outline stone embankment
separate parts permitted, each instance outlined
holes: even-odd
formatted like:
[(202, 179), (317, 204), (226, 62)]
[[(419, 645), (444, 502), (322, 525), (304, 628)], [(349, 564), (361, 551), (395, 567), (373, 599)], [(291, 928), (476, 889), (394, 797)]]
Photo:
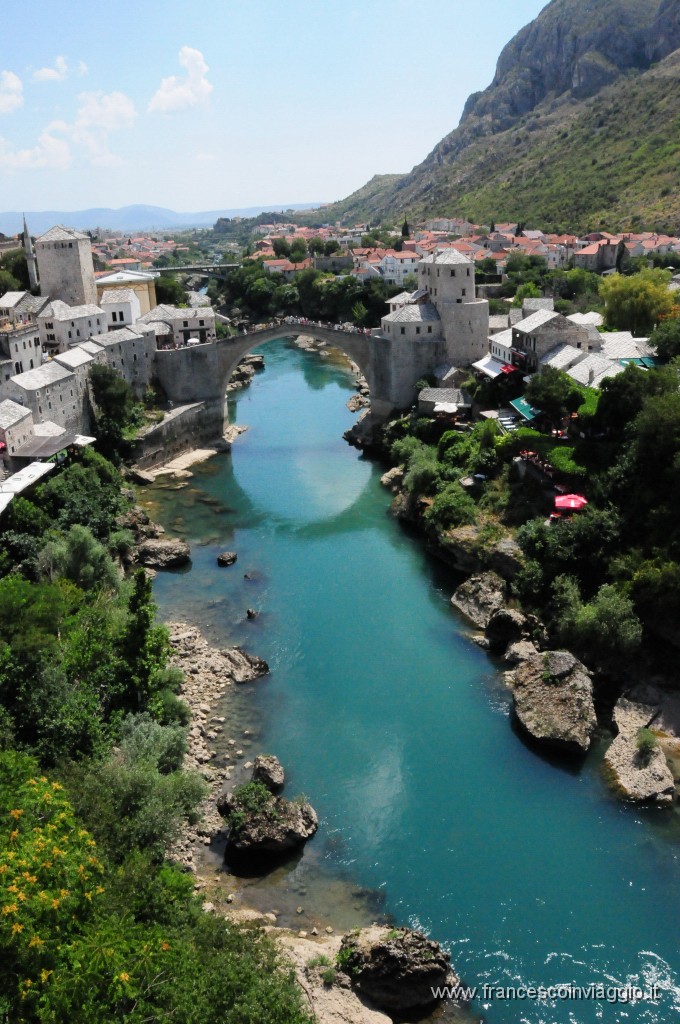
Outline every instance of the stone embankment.
[(198, 844), (209, 845), (211, 841), (223, 828), (223, 822), (216, 805), (217, 797), (232, 776), (233, 766), (217, 767), (210, 763), (215, 755), (213, 743), (228, 725), (224, 717), (214, 714), (215, 705), (230, 687), (254, 681), (268, 673), (268, 666), (262, 659), (246, 653), (237, 647), (221, 649), (211, 646), (197, 627), (183, 623), (170, 623), (168, 626), (172, 650), (170, 664), (180, 669), (185, 676), (179, 696), (188, 705), (191, 714), (185, 768), (198, 771), (209, 785), (209, 792), (199, 810), (201, 817), (196, 826), (187, 826), (183, 834), (170, 852), (171, 857), (186, 868), (196, 870), (196, 849)]

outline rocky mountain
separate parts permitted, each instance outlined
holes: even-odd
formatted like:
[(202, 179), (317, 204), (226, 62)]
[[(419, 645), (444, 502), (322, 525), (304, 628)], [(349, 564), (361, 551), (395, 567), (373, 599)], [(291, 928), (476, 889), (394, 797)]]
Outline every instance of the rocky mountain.
[[(677, 120), (680, 110), (677, 61), (672, 56), (680, 46), (680, 1), (671, 0), (552, 0), (533, 22), (523, 28), (501, 51), (492, 85), (468, 98), (460, 123), (416, 168), (369, 198), (363, 189), (339, 205), (343, 212), (373, 219), (428, 214), (457, 214), (484, 221), (520, 218), (564, 228), (586, 226), (595, 218), (614, 224), (618, 218), (669, 227), (680, 218), (680, 202), (659, 203), (675, 179)], [(605, 173), (607, 158), (603, 143), (616, 151), (615, 174)], [(648, 179), (641, 194), (633, 177), (643, 171)], [(628, 211), (619, 200), (625, 195), (634, 204)], [(619, 173), (624, 163), (629, 173)]]

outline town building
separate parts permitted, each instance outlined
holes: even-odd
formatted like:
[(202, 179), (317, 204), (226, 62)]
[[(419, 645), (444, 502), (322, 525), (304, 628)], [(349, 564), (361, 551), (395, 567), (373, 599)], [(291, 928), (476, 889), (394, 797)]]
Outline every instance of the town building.
[(67, 351), (71, 346), (90, 337), (106, 333), (108, 329), (106, 316), (102, 308), (95, 304), (77, 305), (69, 305), (59, 299), (53, 300), (44, 307), (37, 317), (41, 342), (46, 352), (51, 353)]
[(100, 305), (106, 316), (109, 330), (115, 330), (122, 326), (129, 326), (135, 323), (141, 316), (140, 300), (138, 294), (131, 288), (104, 289), (100, 301)]
[(14, 452), (29, 440), (33, 432), (33, 417), (29, 409), (9, 399), (0, 401), (0, 456), (6, 465)]
[(132, 290), (137, 296), (140, 307), (140, 313), (142, 317), (157, 305), (155, 282), (159, 276), (157, 271), (118, 270), (118, 271), (99, 273), (96, 278), (97, 302), (99, 303), (105, 291), (113, 289), (121, 289)]
[(212, 308), (201, 307), (195, 308), (184, 308), (172, 306), (168, 304), (160, 304), (138, 319), (138, 325), (144, 324), (154, 326), (154, 331), (157, 324), (163, 325), (170, 330), (155, 331), (163, 345), (171, 345), (175, 347), (185, 345), (190, 341), (204, 343), (215, 340), (216, 336), (215, 327), (215, 315)]
[(92, 259), (90, 236), (61, 225), (56, 225), (36, 239), (36, 256), (39, 275), (41, 294), (72, 306), (96, 304), (97, 296)]

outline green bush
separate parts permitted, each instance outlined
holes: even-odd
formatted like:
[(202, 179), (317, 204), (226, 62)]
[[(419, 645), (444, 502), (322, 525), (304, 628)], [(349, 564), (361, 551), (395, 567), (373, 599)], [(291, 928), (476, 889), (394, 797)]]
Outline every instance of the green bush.
[(654, 751), (658, 745), (657, 739), (653, 732), (647, 728), (642, 728), (638, 730), (636, 738), (636, 746), (640, 762), (644, 765), (648, 765)]
[(463, 489), (460, 485), (455, 483), (448, 485), (436, 495), (431, 505), (425, 514), (425, 518), (429, 525), (442, 530), (450, 529), (475, 522), (477, 510), (474, 500)]
[(423, 445), (420, 449), (415, 451), (409, 459), (407, 472), (404, 477), (404, 486), (411, 493), (428, 495), (434, 492), (439, 478), (439, 466), (435, 448)]

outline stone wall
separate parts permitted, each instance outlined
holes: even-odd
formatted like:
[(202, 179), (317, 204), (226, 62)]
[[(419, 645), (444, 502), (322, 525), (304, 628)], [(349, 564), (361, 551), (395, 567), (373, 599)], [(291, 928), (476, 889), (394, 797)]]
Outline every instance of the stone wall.
[(146, 469), (165, 464), (181, 454), (223, 437), (223, 412), (219, 405), (214, 403), (194, 403), (173, 410), (162, 423), (147, 430), (136, 443), (133, 457), (136, 464)]

